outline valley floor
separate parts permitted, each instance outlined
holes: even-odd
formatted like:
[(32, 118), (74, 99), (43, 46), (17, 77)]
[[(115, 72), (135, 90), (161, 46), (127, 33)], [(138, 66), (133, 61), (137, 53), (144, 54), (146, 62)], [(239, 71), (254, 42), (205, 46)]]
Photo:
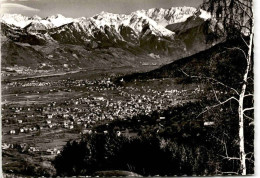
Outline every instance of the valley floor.
[(152, 80), (129, 83), (114, 84), (113, 80), (113, 76), (99, 76), (94, 80), (93, 75), (87, 79), (83, 77), (87, 71), (82, 70), (56, 74), (45, 74), (40, 76), (16, 78), (2, 82), (2, 128), (3, 138), (2, 142), (3, 154), (3, 168), (4, 172), (13, 173), (21, 173), (26, 170), (23, 166), (24, 162), (29, 166), (42, 168), (43, 170), (47, 170), (46, 175), (51, 174), (55, 171), (50, 162), (60, 152), (67, 141), (72, 140), (79, 139), (82, 134), (96, 132), (92, 129), (97, 126), (118, 119), (122, 120), (133, 117), (140, 114), (150, 114), (154, 111), (164, 110), (171, 106), (178, 104), (197, 100), (199, 95), (203, 94), (203, 89), (193, 84), (185, 86), (178, 84), (173, 79)]

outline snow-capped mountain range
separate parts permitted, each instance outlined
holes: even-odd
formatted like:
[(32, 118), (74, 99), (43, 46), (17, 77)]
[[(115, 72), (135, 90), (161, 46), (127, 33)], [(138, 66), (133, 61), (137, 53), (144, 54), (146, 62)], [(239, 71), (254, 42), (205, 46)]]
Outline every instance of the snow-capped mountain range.
[(4, 14), (1, 19), (1, 38), (2, 36), (1, 50), (3, 58), (2, 63), (7, 66), (16, 64), (19, 65), (38, 66), (39, 62), (46, 62), (60, 67), (64, 63), (70, 61), (72, 65), (77, 66), (79, 62), (81, 67), (92, 63), (100, 66), (101, 63), (108, 65), (114, 64), (127, 65), (135, 65), (139, 63), (141, 58), (147, 60), (153, 57), (149, 54), (153, 54), (160, 57), (164, 56), (173, 60), (179, 59), (194, 54), (210, 47), (216, 43), (215, 27), (216, 23), (209, 13), (201, 9), (197, 9), (192, 7), (173, 7), (168, 9), (154, 8), (147, 10), (140, 10), (127, 14), (115, 14), (106, 12), (102, 12), (92, 17), (70, 18), (65, 17), (60, 14), (44, 18), (38, 16), (28, 17), (17, 14)]
[[(41, 24), (48, 29), (58, 27), (69, 23), (76, 22), (81, 22), (85, 20), (94, 21), (100, 26), (109, 25), (107, 26), (114, 25), (116, 26), (124, 24), (127, 25), (131, 25), (130, 20), (134, 18), (142, 18), (152, 21), (150, 20), (156, 21), (157, 25), (164, 26), (164, 27), (170, 24), (183, 22), (189, 17), (193, 15), (196, 11), (196, 9), (192, 7), (173, 7), (169, 9), (158, 8), (154, 8), (147, 10), (139, 10), (128, 15), (122, 14), (114, 14), (102, 11), (101, 13), (89, 18), (84, 17), (75, 19), (71, 18), (67, 18), (59, 14), (51, 16), (46, 18), (42, 18), (38, 16), (29, 17), (23, 16), (19, 14), (4, 14), (2, 17), (2, 22), (11, 25), (18, 27), (23, 28), (27, 26), (32, 23), (33, 24)], [(210, 16), (203, 16), (206, 18), (210, 18)]]
[[(23, 16), (19, 14), (4, 14), (2, 17), (1, 22), (7, 26), (7, 27), (35, 37), (40, 40), (48, 41), (60, 41), (64, 42), (61, 35), (59, 40), (55, 37), (63, 32), (65, 39), (66, 31), (70, 31), (73, 34), (81, 32), (75, 40), (69, 39), (64, 41), (71, 40), (75, 42), (87, 42), (94, 39), (100, 38), (100, 33), (103, 33), (105, 38), (111, 34), (115, 39), (128, 42), (130, 39), (135, 40), (145, 34), (145, 30), (149, 29), (148, 33), (156, 36), (174, 38), (175, 32), (166, 28), (166, 25), (184, 22), (198, 11), (200, 12), (199, 17), (204, 20), (211, 18), (210, 14), (203, 10), (198, 10), (192, 7), (173, 7), (169, 9), (155, 8), (147, 10), (141, 10), (134, 12), (129, 15), (121, 14), (115, 14), (104, 12), (101, 13), (89, 18), (84, 17), (75, 19), (71, 18), (67, 18), (59, 14), (45, 18), (42, 18), (38, 16), (30, 17)], [(9, 36), (14, 40), (22, 42), (16, 34), (10, 31), (4, 35)], [(121, 34), (127, 31), (130, 34)]]
[[(196, 9), (192, 7), (173, 7), (169, 9), (158, 8), (154, 8), (147, 10), (139, 10), (128, 15), (122, 14), (114, 14), (106, 12), (102, 12), (92, 17), (86, 19), (85, 17), (75, 19), (71, 18), (67, 18), (59, 14), (51, 16), (46, 18), (42, 18), (38, 16), (28, 17), (18, 14), (4, 14), (2, 17), (2, 22), (11, 25), (18, 27), (23, 28), (27, 26), (32, 23), (33, 24), (40, 24), (47, 29), (58, 27), (69, 23), (76, 22), (81, 22), (85, 20), (94, 21), (100, 26), (109, 25), (107, 26), (113, 25), (118, 26), (123, 24), (127, 25), (131, 25), (130, 20), (134, 18), (141, 18), (146, 19), (151, 22), (151, 20), (155, 21), (159, 26), (166, 26), (170, 24), (184, 22), (189, 17), (193, 15), (196, 11)], [(210, 18), (209, 14), (205, 16), (200, 16), (203, 18)], [(207, 12), (202, 10), (201, 10), (201, 12)]]

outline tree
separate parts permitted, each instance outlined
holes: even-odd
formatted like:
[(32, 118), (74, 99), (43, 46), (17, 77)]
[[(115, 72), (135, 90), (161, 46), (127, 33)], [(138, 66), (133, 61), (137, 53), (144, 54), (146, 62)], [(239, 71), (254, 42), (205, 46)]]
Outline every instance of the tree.
[[(245, 69), (242, 80), (241, 84), (240, 89), (231, 88), (239, 97), (232, 97), (222, 102), (219, 101), (219, 104), (214, 106), (210, 107), (211, 108), (221, 105), (229, 101), (234, 99), (238, 102), (239, 132), (239, 146), (240, 154), (239, 152), (240, 168), (240, 174), (246, 175), (246, 162), (245, 143), (245, 139), (244, 128), (245, 130), (244, 119), (245, 117), (253, 120), (252, 118), (246, 115), (246, 112), (255, 109), (252, 107), (245, 108), (245, 97), (253, 97), (253, 93), (247, 93), (248, 82), (249, 78), (249, 74), (252, 69), (253, 59), (252, 61), (253, 47), (253, 33), (254, 21), (252, 7), (252, 0), (204, 0), (202, 8), (208, 11), (216, 18), (219, 23), (223, 24), (223, 28), (227, 35), (227, 38), (239, 36), (247, 48), (246, 50), (241, 48), (237, 47), (230, 48), (230, 50), (237, 50), (243, 53), (246, 63)], [(231, 159), (237, 159), (236, 157)], [(221, 83), (219, 84), (226, 85)]]
[(217, 21), (215, 29), (218, 30), (221, 25), (223, 26), (223, 30), (225, 33), (227, 39), (236, 39), (240, 38), (242, 42), (244, 47), (233, 46), (228, 48), (227, 50), (235, 50), (238, 52), (242, 53), (245, 61), (240, 61), (242, 65), (245, 64), (242, 78), (241, 84), (237, 87), (230, 86), (229, 84), (218, 80), (214, 78), (202, 76), (197, 76), (188, 74), (181, 69), (182, 73), (189, 77), (194, 78), (206, 79), (212, 83), (220, 85), (231, 90), (236, 95), (229, 98), (224, 101), (220, 101), (215, 92), (215, 97), (218, 102), (218, 104), (208, 107), (203, 111), (199, 115), (199, 116), (214, 108), (221, 106), (231, 101), (237, 101), (238, 105), (237, 111), (238, 113), (238, 124), (239, 150), (239, 157), (230, 157), (226, 155), (225, 159), (232, 160), (240, 160), (240, 166), (239, 173), (242, 175), (246, 175), (246, 162), (245, 141), (245, 118), (250, 119), (252, 124), (254, 119), (246, 114), (255, 108), (251, 107), (248, 107), (248, 103), (245, 102), (249, 96), (253, 104), (253, 93), (248, 92), (248, 88), (249, 80), (253, 81), (253, 77), (248, 76), (252, 72), (252, 68), (253, 62), (252, 58), (253, 50), (253, 33), (254, 21), (252, 7), (252, 0), (204, 0), (201, 8), (211, 13), (214, 19)]

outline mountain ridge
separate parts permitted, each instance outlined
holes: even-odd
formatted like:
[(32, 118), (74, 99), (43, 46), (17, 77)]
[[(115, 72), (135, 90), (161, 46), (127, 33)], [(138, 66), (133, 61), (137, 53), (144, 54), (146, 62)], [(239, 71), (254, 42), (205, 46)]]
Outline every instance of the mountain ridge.
[[(166, 25), (183, 22), (187, 20), (190, 16), (194, 15), (197, 10), (192, 7), (173, 7), (168, 9), (156, 8), (151, 9), (147, 10), (139, 10), (134, 12), (129, 15), (121, 14), (115, 14), (106, 12), (102, 12), (92, 17), (86, 18), (83, 17), (74, 19), (65, 17), (59, 14), (51, 16), (45, 18), (41, 18), (37, 16), (32, 17), (28, 17), (17, 14), (5, 14), (2, 16), (1, 23), (4, 24), (4, 30), (7, 28), (12, 29), (5, 33), (7, 37), (11, 36), (15, 36), (15, 30), (21, 31), (26, 34), (34, 36), (39, 39), (42, 39), (47, 42), (51, 41), (52, 36), (56, 30), (56, 34), (63, 33), (61, 32), (65, 30), (61, 28), (66, 27), (72, 24), (73, 28), (82, 36), (77, 40), (85, 41), (92, 40), (96, 38), (96, 33), (102, 33), (107, 36), (106, 30), (108, 30), (116, 36), (122, 41), (127, 41), (127, 39), (124, 39), (121, 34), (121, 28), (126, 27), (132, 30), (129, 35), (134, 36), (136, 38), (140, 37), (144, 35), (146, 31), (145, 30), (149, 29), (149, 34), (173, 39), (176, 33), (166, 28)], [(17, 39), (17, 41), (22, 42), (22, 40)], [(202, 9), (201, 12), (206, 13)], [(11, 40), (16, 41), (16, 38)], [(71, 31), (73, 30), (67, 29)]]
[[(158, 8), (153, 8), (146, 10), (139, 10), (135, 11), (130, 14), (116, 14), (102, 11), (102, 12), (91, 17), (85, 18), (87, 17), (73, 18), (75, 19), (62, 16), (64, 15), (59, 14), (53, 15), (43, 18), (40, 17), (36, 15), (32, 17), (22, 16), (24, 15), (18, 14), (3, 14), (1, 20), (1, 22), (23, 28), (27, 25), (34, 21), (42, 21), (40, 22), (45, 23), (49, 22), (52, 23), (57, 27), (70, 23), (74, 21), (79, 21), (83, 19), (85, 20), (95, 18), (99, 16), (101, 16), (105, 14), (112, 14), (115, 16), (123, 18), (128, 18), (132, 16), (134, 14), (143, 14), (156, 21), (156, 22), (160, 22), (163, 18), (167, 19), (170, 23), (177, 23), (182, 22), (184, 21), (196, 11), (196, 8), (192, 7), (188, 7), (184, 6), (185, 7), (172, 7), (168, 9)], [(56, 20), (60, 20), (59, 24), (57, 24)], [(164, 23), (159, 23), (162, 24)], [(165, 26), (167, 25), (162, 25)]]
[[(160, 60), (161, 57), (170, 57), (174, 60), (188, 56), (197, 52), (208, 48), (215, 44), (214, 34), (213, 28), (211, 28), (214, 21), (209, 14), (205, 11), (191, 7), (173, 7), (168, 9), (154, 8), (147, 10), (138, 10), (128, 15), (122, 14), (115, 14), (106, 12), (102, 12), (90, 18), (78, 18), (74, 19), (65, 17), (59, 14), (43, 18), (37, 16), (31, 17), (27, 17), (20, 15), (5, 15), (1, 22), (1, 34), (6, 37), (6, 42), (1, 44), (4, 50), (4, 55), (16, 59), (12, 61), (20, 61), (21, 57), (19, 51), (24, 51), (28, 50), (29, 55), (32, 49), (37, 53), (41, 54), (43, 61), (50, 61), (50, 63), (58, 63), (48, 59), (48, 55), (55, 56), (59, 53), (58, 61), (63, 58), (67, 60), (73, 59), (69, 53), (63, 53), (63, 47), (67, 49), (66, 45), (75, 45), (73, 53), (84, 50), (83, 54), (88, 54), (92, 51), (98, 50), (103, 51), (115, 49), (113, 55), (118, 56), (119, 63), (124, 63), (125, 57), (121, 51), (125, 51), (130, 56), (135, 56), (137, 61), (138, 56), (146, 57), (150, 59), (151, 53), (161, 56), (156, 60)], [(47, 55), (44, 51), (52, 46), (55, 49), (61, 50), (47, 50), (52, 52)], [(83, 55), (79, 58), (83, 61), (88, 61)], [(181, 28), (171, 27), (178, 23)], [(9, 46), (15, 46), (14, 49), (8, 50)], [(16, 26), (11, 23), (20, 22)], [(9, 65), (9, 61), (5, 61), (5, 64)], [(26, 47), (23, 45), (31, 45), (31, 47)], [(39, 61), (34, 58), (30, 60)], [(59, 65), (65, 61), (60, 61)], [(10, 43), (18, 43), (13, 45)], [(12, 62), (11, 65), (16, 65)]]

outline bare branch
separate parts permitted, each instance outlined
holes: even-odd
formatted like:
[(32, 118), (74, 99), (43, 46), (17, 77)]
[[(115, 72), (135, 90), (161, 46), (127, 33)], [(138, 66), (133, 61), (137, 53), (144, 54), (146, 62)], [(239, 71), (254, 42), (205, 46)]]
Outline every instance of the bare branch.
[(245, 97), (251, 96), (254, 97), (254, 95), (250, 93), (244, 96)]
[(226, 141), (224, 144), (225, 149), (226, 157), (230, 157), (228, 155), (226, 144)]
[(250, 153), (246, 153), (246, 157), (249, 155), (251, 155), (247, 158), (246, 158), (247, 160), (253, 163), (254, 163), (254, 160), (251, 158), (254, 156), (254, 152), (248, 152)]
[(206, 107), (206, 110), (205, 110), (199, 114), (196, 118), (197, 118), (201, 115), (210, 110), (212, 110), (212, 109), (224, 104), (228, 102), (228, 101), (235, 100), (238, 102), (238, 99), (234, 98), (236, 97), (232, 97), (224, 101), (219, 103), (219, 104), (211, 106), (212, 107)]
[(227, 149), (226, 142), (222, 142), (224, 141), (221, 142), (224, 144), (225, 151), (225, 155), (227, 156), (219, 155), (220, 156), (225, 159), (232, 160), (240, 160), (240, 158), (234, 157), (229, 157), (228, 154)]
[(223, 174), (234, 174), (238, 175), (238, 173), (236, 172), (220, 172)]
[(222, 140), (213, 135), (211, 136), (214, 138), (222, 144), (224, 144), (225, 147), (225, 142)]
[(241, 5), (245, 6), (250, 9), (253, 7), (250, 7), (238, 0), (234, 2), (238, 2), (240, 5), (237, 4), (239, 8), (240, 7), (242, 11), (243, 9), (243, 13), (244, 11), (250, 19), (254, 19), (252, 18), (254, 17), (249, 14), (248, 13), (242, 6), (241, 8)]
[(246, 45), (248, 48), (249, 46), (249, 45), (245, 40), (242, 35), (241, 33), (241, 38)]
[(254, 110), (254, 107), (250, 107), (252, 108), (246, 108), (242, 111), (244, 112), (247, 111)]
[(216, 99), (219, 103), (221, 103), (220, 100), (219, 100), (215, 90), (213, 86), (214, 85), (211, 85)]
[(240, 160), (240, 158), (234, 157), (227, 157), (220, 155), (223, 159), (226, 159), (230, 161), (231, 160)]
[(253, 8), (244, 3), (239, 0), (235, 1), (242, 5), (250, 9)]
[[(227, 48), (225, 49), (234, 50), (238, 50), (242, 52), (245, 58), (246, 59), (247, 59), (247, 55), (246, 55), (245, 51), (238, 47), (233, 47), (231, 48)], [(248, 63), (248, 60), (247, 61)]]
[(248, 119), (253, 121), (254, 119), (251, 117), (250, 117), (245, 114), (243, 115)]
[(249, 154), (253, 155), (255, 153), (253, 152), (250, 152), (246, 153), (246, 155), (251, 155)]
[(248, 79), (252, 80), (254, 83), (254, 79), (252, 77), (248, 77)]
[(238, 95), (239, 95), (238, 91), (235, 89), (229, 86), (228, 86), (221, 82), (213, 78), (209, 77), (197, 76), (189, 75), (181, 69), (180, 70), (181, 72), (188, 77), (193, 78), (205, 79), (213, 81), (216, 83), (221, 85), (232, 90)]

